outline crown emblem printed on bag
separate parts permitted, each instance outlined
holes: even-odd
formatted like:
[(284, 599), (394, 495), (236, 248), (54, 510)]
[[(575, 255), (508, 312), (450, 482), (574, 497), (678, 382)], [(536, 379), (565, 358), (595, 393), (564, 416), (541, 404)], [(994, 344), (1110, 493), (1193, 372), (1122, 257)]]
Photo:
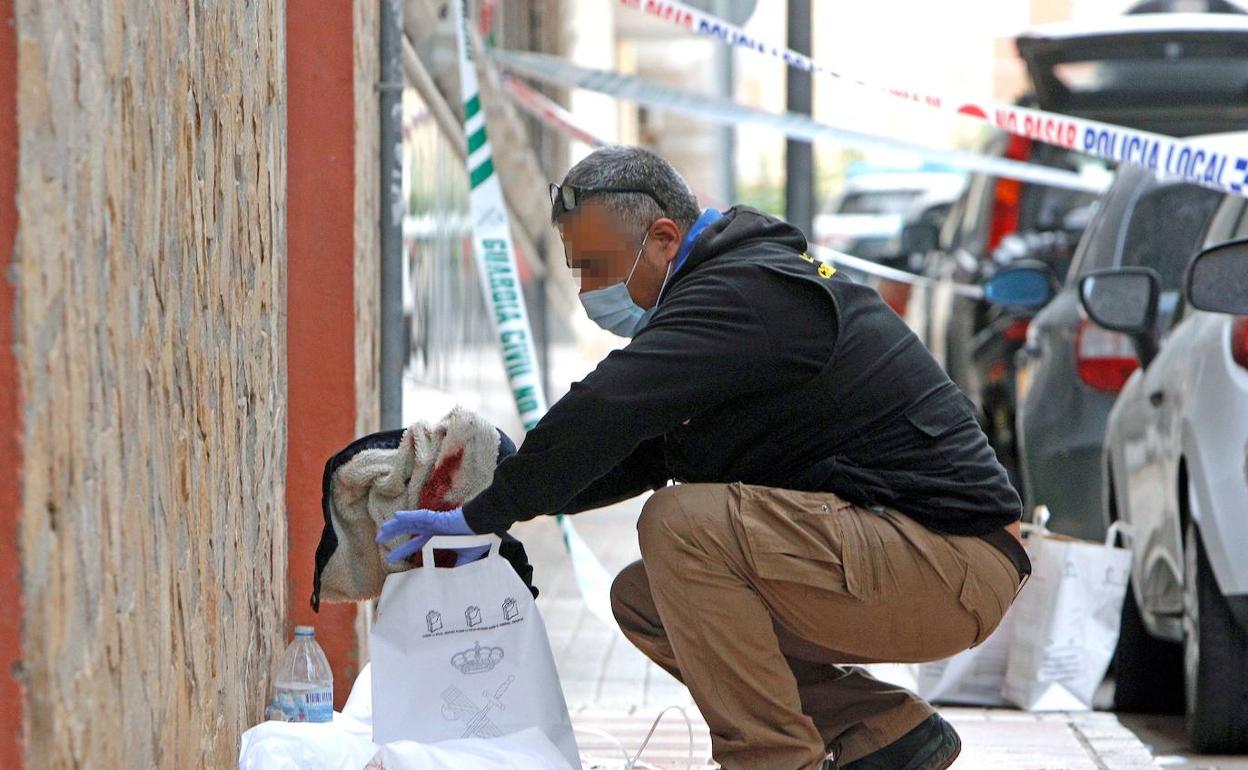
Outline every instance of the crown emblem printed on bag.
[(482, 647), (479, 642), (474, 644), (474, 648), (456, 653), (451, 659), (451, 665), (464, 674), (472, 674), (490, 672), (504, 658), (504, 650), (499, 647)]

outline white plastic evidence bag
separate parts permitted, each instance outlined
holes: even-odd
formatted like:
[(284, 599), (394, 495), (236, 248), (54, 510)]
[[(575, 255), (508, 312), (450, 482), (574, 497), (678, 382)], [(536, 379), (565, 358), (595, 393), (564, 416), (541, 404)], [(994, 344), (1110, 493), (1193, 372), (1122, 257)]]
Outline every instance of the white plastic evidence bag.
[(1028, 547), (1034, 573), (1013, 607), (1014, 623), (1002, 692), (1009, 702), (1030, 711), (1085, 710), (1092, 708), (1094, 694), (1105, 675), (1118, 641), (1121, 612), (1130, 576), (1131, 550), (1113, 545), (1120, 526), (1111, 525), (1104, 544), (1073, 539), (1049, 533), (1045, 528), (1047, 509), (1040, 514), (1040, 530)]
[(1027, 546), (1034, 573), (997, 629), (983, 644), (944, 660), (918, 665), (918, 694), (935, 702), (988, 706), (1014, 705), (1030, 711), (1087, 710), (1093, 706), (1093, 695), (1104, 676), (1117, 643), (1121, 609), (1128, 583), (1131, 551), (1112, 545), (1120, 527), (1113, 524), (1103, 544), (1056, 535), (1047, 531), (1048, 511), (1044, 507), (1037, 511), (1037, 525), (1024, 525), (1029, 531)]
[(486, 558), (453, 568), (424, 567), (390, 575), (383, 586), (371, 634), (372, 684), (374, 742), (381, 744), (402, 739), (429, 742), (468, 737), (493, 738), (537, 727), (555, 744), (573, 768), (582, 767), (544, 624), (528, 588), (499, 553), (500, 538), (487, 535), (474, 537), (434, 537), (423, 549), (423, 565), (434, 565), (433, 548), (491, 546)]

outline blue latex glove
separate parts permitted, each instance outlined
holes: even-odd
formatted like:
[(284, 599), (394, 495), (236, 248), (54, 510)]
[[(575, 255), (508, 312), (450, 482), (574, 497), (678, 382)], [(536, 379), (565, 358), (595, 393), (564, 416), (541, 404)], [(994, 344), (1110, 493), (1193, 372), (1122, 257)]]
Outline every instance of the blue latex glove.
[[(443, 535), (475, 535), (464, 519), (462, 508), (457, 508), (447, 511), (416, 510), (396, 512), (395, 516), (383, 524), (376, 538), (376, 543), (382, 543), (407, 534), (411, 539), (391, 551), (387, 558), (390, 563), (398, 563), (420, 551), (433, 537)], [(457, 565), (476, 560), (488, 552), (490, 546), (479, 546), (457, 550)]]

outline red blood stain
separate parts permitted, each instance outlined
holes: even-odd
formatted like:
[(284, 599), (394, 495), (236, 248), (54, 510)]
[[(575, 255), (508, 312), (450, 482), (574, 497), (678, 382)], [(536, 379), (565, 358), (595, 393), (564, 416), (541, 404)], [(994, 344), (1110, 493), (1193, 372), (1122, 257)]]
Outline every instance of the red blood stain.
[[(437, 463), (424, 483), (417, 503), (421, 509), (443, 511), (450, 510), (465, 502), (447, 499), (464, 459), (464, 449), (460, 448)], [(455, 567), (457, 556), (455, 551), (440, 549), (434, 549), (435, 567)], [(408, 559), (412, 565), (418, 567), (423, 565), (422, 553), (418, 552)]]
[(460, 448), (436, 464), (423, 486), (417, 503), (421, 509), (442, 511), (451, 510), (464, 502), (447, 499), (456, 476), (462, 466), (464, 457), (464, 449)]

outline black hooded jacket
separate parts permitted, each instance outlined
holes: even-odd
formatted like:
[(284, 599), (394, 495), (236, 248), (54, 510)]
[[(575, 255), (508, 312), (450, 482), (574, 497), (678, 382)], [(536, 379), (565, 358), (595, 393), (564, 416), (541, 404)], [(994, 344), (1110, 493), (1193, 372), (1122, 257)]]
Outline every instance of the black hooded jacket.
[(573, 513), (610, 504), (675, 481), (755, 484), (804, 491), (827, 491), (861, 505), (891, 507), (942, 533), (981, 535), (1020, 519), (1022, 505), (975, 418), (973, 407), (899, 317), (871, 290), (807, 256), (805, 236), (791, 225), (747, 207), (735, 207), (699, 235), (685, 263), (670, 280), (650, 322), (625, 348), (613, 352), (556, 404), (529, 433), (518, 453), (499, 465), (492, 485), (463, 508), (468, 525), (478, 532), (503, 531), (514, 522), (552, 513)]

